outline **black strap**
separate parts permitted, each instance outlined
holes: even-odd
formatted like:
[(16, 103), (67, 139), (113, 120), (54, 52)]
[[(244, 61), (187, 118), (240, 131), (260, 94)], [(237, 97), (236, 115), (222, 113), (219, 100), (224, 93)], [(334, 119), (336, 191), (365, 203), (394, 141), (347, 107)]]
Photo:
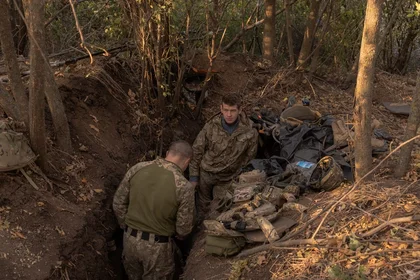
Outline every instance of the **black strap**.
[[(169, 241), (169, 237), (167, 236), (162, 236), (154, 234), (154, 241), (158, 243), (168, 243)], [(144, 240), (149, 240), (150, 236), (150, 233), (146, 232), (141, 232), (141, 239)], [(136, 238), (139, 232), (137, 229), (133, 229), (129, 228), (131, 229), (130, 235)], [(126, 227), (125, 231), (127, 232), (129, 227)]]

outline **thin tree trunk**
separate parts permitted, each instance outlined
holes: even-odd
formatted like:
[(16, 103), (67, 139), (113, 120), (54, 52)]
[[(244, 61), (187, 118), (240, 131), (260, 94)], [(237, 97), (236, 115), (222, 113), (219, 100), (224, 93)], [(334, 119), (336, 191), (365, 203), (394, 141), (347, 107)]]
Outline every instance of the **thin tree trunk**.
[[(42, 58), (42, 75), (44, 79), (44, 85), (43, 89), (48, 103), (52, 118), (58, 146), (61, 150), (68, 152), (72, 151), (70, 132), (63, 102), (55, 80), (54, 74), (49, 64), (46, 53), (46, 41), (44, 23), (44, 18), (45, 0), (37, 0), (36, 2), (43, 6), (36, 9), (36, 15), (29, 15), (32, 17), (40, 17), (40, 19), (30, 23), (31, 27), (29, 31), (30, 33), (30, 38), (31, 48), (33, 44), (38, 50), (37, 54)], [(39, 71), (31, 72), (31, 78), (34, 74), (39, 75)]]
[[(247, 20), (247, 25), (239, 31), (236, 35), (226, 46), (221, 49), (224, 51), (226, 51), (230, 49), (238, 40), (242, 38), (245, 33), (250, 30), (257, 30), (256, 27), (264, 23), (265, 19), (257, 20), (260, 12), (258, 3), (257, 6), (255, 10), (255, 22), (252, 24), (248, 25), (249, 20), (250, 22), (251, 17)], [(277, 10), (275, 14), (276, 16), (280, 14), (285, 11), (284, 7), (283, 9)], [(298, 1), (299, 0), (295, 0), (289, 4), (290, 7)], [(251, 48), (250, 46), (249, 51), (253, 50)], [(258, 38), (258, 36), (255, 37)]]
[(290, 13), (290, 0), (284, 0), (285, 15), (286, 21), (287, 40), (288, 46), (289, 58), (289, 62), (291, 66), (294, 66), (295, 64), (294, 54), (293, 45), (293, 40), (292, 29)]
[(275, 35), (275, 5), (276, 1), (274, 0), (265, 0), (265, 14), (264, 25), (263, 48), (263, 58), (273, 63), (274, 57)]
[(20, 120), (25, 122), (26, 126), (30, 125), (29, 124), (28, 109), (28, 99), (21, 79), (21, 75), (18, 63), (16, 51), (14, 46), (11, 25), (9, 19), (10, 18), (9, 11), (9, 6), (6, 1), (0, 1), (0, 42), (2, 51), (6, 62), (8, 75), (13, 95), (18, 107), (18, 113), (15, 117)]
[(321, 21), (323, 17), (323, 15), (328, 7), (329, 5), (329, 9), (325, 17), (326, 18), (323, 24), (323, 25), (320, 36), (318, 37), (320, 38), (317, 44), (317, 45), (313, 51), (310, 67), (310, 73), (311, 77), (312, 75), (316, 70), (318, 66), (318, 61), (322, 44), (325, 36), (328, 30), (334, 3), (332, 0), (330, 3), (327, 3), (319, 19)]
[(45, 93), (50, 111), (52, 116), (54, 127), (55, 132), (57, 140), (57, 144), (60, 149), (67, 152), (72, 152), (72, 146), (71, 139), (68, 122), (66, 114), (64, 105), (57, 85), (55, 79), (54, 75), (50, 66), (44, 60), (44, 71), (46, 72), (45, 79)]
[(369, 172), (372, 164), (371, 130), (372, 96), (375, 68), (375, 64), (377, 56), (378, 40), (379, 29), (381, 17), (381, 13), (383, 0), (368, 0), (367, 5), (362, 39), (360, 53), (359, 67), (355, 92), (355, 106), (354, 111), (355, 133), (355, 175), (356, 181), (360, 180), (363, 176)]
[[(245, 15), (246, 9), (244, 0), (241, 0), (241, 31), (243, 31), (245, 27), (245, 19), (246, 21)], [(245, 38), (242, 37), (242, 53), (245, 54), (246, 52), (246, 42)]]
[[(420, 120), (420, 69), (417, 73), (416, 89), (413, 95), (413, 100), (411, 106), (411, 112), (408, 119), (404, 138), (403, 142), (407, 141), (417, 135), (417, 130), (419, 126)], [(414, 144), (414, 140), (401, 148), (398, 163), (396, 167), (394, 175), (397, 177), (402, 177), (406, 173), (409, 168), (410, 163), (411, 159), (411, 154)]]
[(0, 107), (7, 115), (7, 116), (17, 120), (19, 120), (19, 110), (17, 106), (17, 104), (13, 98), (5, 88), (0, 84)]
[(156, 81), (157, 85), (157, 89), (159, 108), (158, 112), (162, 115), (164, 115), (165, 109), (165, 86), (163, 81), (162, 52), (162, 33), (163, 29), (162, 16), (159, 11), (159, 14), (155, 16), (157, 16), (157, 22), (154, 24), (155, 34), (152, 29), (151, 31), (156, 35), (151, 37), (154, 39), (153, 45), (154, 43), (154, 51), (155, 73)]
[(27, 15), (26, 17), (28, 21), (28, 31), (31, 35), (30, 43), (30, 70), (31, 72), (29, 84), (29, 128), (31, 144), (33, 150), (38, 156), (38, 163), (42, 169), (46, 170), (47, 164), (46, 142), (45, 127), (45, 103), (44, 94), (45, 82), (44, 61), (42, 52), (34, 42), (32, 38), (41, 38), (42, 29), (37, 28), (38, 26), (43, 25), (43, 18), (44, 0), (25, 0), (24, 2)]
[(386, 40), (386, 38), (392, 29), (398, 17), (399, 12), (403, 6), (403, 0), (398, 0), (396, 3), (395, 8), (393, 11), (390, 19), (386, 26), (385, 30), (384, 31), (381, 35), (379, 40), (378, 53), (379, 55), (382, 51)]
[(398, 73), (402, 74), (409, 57), (410, 51), (410, 49), (416, 38), (419, 32), (417, 23), (412, 23), (410, 27), (409, 28), (407, 37), (406, 37), (402, 46), (399, 51), (397, 60), (394, 67), (394, 71), (398, 72)]
[(317, 24), (316, 23), (318, 16), (319, 9), (321, 4), (321, 0), (311, 0), (310, 10), (307, 21), (306, 28), (304, 35), (304, 37), (297, 64), (298, 69), (302, 69), (306, 66), (308, 62), (308, 58), (311, 53), (313, 42), (315, 37), (316, 29)]
[(39, 16), (41, 19), (34, 28), (38, 29), (38, 36), (35, 38), (42, 54), (44, 65), (43, 64), (45, 75), (45, 94), (52, 117), (58, 147), (62, 150), (68, 152), (72, 151), (71, 137), (70, 135), (69, 126), (63, 102), (55, 80), (54, 74), (47, 59), (45, 29), (44, 21), (45, 17), (44, 11), (45, 9), (45, 2), (43, 2), (43, 6), (40, 12)]
[(28, 44), (27, 28), (22, 17), (20, 15), (18, 11), (23, 11), (23, 7), (22, 0), (9, 0), (10, 14), (11, 15), (12, 31), (14, 42), (14, 46), (16, 50), (18, 55), (24, 55), (25, 53), (27, 42)]

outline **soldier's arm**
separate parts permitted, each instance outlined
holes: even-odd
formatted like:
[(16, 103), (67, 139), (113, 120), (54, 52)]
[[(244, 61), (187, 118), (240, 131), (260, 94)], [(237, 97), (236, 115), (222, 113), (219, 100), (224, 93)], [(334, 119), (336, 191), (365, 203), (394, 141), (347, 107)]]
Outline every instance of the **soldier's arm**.
[(250, 161), (256, 157), (258, 146), (258, 134), (257, 130), (253, 129), (253, 136), (250, 140), (250, 142), (248, 148), (246, 152), (245, 162), (244, 163), (243, 162), (244, 166), (250, 162)]
[(205, 152), (205, 151), (207, 144), (207, 136), (206, 138), (208, 128), (209, 126), (207, 123), (202, 130), (200, 132), (194, 142), (192, 147), (193, 151), (193, 157), (191, 161), (189, 166), (189, 170), (190, 178), (195, 178), (192, 180), (197, 180), (199, 176), (199, 170), (201, 161)]
[(181, 238), (186, 236), (192, 231), (194, 219), (194, 209), (195, 205), (194, 198), (194, 188), (191, 183), (185, 180), (181, 180), (183, 181), (177, 183), (177, 191), (179, 206), (177, 213), (176, 224), (176, 230), (177, 236), (181, 237)]
[(130, 181), (132, 177), (136, 174), (138, 170), (149, 164), (148, 162), (143, 162), (135, 165), (128, 170), (120, 184), (114, 196), (113, 203), (113, 209), (116, 216), (119, 224), (122, 229), (125, 225), (124, 219), (125, 221), (125, 216), (128, 210), (129, 201)]

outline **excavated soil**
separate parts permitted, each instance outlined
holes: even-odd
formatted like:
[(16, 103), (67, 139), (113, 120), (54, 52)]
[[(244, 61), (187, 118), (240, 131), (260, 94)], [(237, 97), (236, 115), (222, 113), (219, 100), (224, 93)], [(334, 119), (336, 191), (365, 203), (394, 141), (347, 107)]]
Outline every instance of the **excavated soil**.
[[(64, 67), (56, 71), (56, 78), (65, 103), (75, 152), (69, 155), (55, 148), (51, 121), (47, 119), (48, 132), (49, 170), (47, 179), (36, 169), (24, 168), (40, 190), (35, 190), (20, 172), (0, 173), (0, 264), (3, 279), (123, 279), (123, 273), (119, 262), (120, 246), (116, 252), (108, 249), (109, 240), (116, 240), (118, 245), (120, 236), (111, 207), (113, 194), (128, 167), (139, 161), (152, 159), (173, 140), (182, 138), (192, 143), (204, 121), (217, 113), (222, 95), (236, 93), (242, 96), (245, 110), (248, 114), (256, 107), (268, 107), (279, 113), (287, 102), (286, 97), (293, 95), (298, 98), (310, 97), (312, 107), (324, 114), (329, 113), (350, 121), (353, 102), (352, 92), (339, 89), (337, 81), (319, 77), (311, 79), (286, 69), (266, 69), (242, 54), (227, 55), (222, 53), (215, 61), (213, 81), (203, 107), (203, 119), (194, 120), (189, 109), (194, 105), (184, 106), (174, 120), (162, 127), (144, 114), (144, 109), (135, 104), (131, 92), (135, 92), (132, 73), (122, 62), (99, 58), (94, 66), (82, 61), (71, 67)], [(328, 277), (325, 261), (316, 266), (308, 261), (309, 253), (303, 249), (291, 248), (284, 250), (268, 251), (244, 259), (222, 258), (206, 255), (203, 249), (203, 232), (195, 237), (195, 243), (185, 269), (184, 279), (311, 279), (311, 273)], [(392, 115), (381, 105), (382, 101), (410, 101), (414, 86), (410, 77), (401, 77), (380, 72), (376, 76), (374, 99), (374, 116), (382, 122), (385, 129), (396, 138), (391, 147), (400, 142), (406, 122), (406, 117)], [(376, 189), (369, 188), (369, 197), (374, 197), (374, 190), (385, 192), (391, 186), (398, 186), (410, 195), (410, 203), (415, 205), (418, 194), (413, 187), (407, 188), (409, 182), (417, 179), (418, 157), (414, 160), (412, 169), (403, 181), (396, 181), (391, 177), (394, 156), (379, 169), (373, 179), (377, 182)], [(340, 193), (338, 189), (336, 193), (312, 194), (313, 208), (308, 212), (308, 216)], [(207, 69), (205, 56), (197, 56), (192, 65), (198, 69)], [(373, 208), (362, 208), (366, 211), (370, 211), (385, 201), (382, 196), (376, 198)], [(363, 214), (356, 212), (343, 212), (361, 219)], [(378, 275), (387, 275), (386, 268), (368, 278), (374, 278)], [(318, 252), (316, 256), (322, 256), (330, 262), (337, 261), (340, 256), (333, 260)], [(387, 208), (389, 218), (399, 214)], [(336, 232), (321, 230), (322, 235), (335, 234)], [(415, 270), (408, 264), (401, 269)], [(339, 215), (333, 212), (330, 217), (339, 219)], [(395, 205), (401, 205), (402, 200), (394, 200)], [(305, 267), (300, 273), (296, 267)], [(387, 181), (386, 187), (378, 182)]]

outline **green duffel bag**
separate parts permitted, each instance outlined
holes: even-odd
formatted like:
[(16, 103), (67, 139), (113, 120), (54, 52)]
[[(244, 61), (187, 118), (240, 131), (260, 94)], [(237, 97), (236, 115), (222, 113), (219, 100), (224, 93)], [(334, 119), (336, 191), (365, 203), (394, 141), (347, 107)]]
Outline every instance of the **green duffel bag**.
[(234, 255), (240, 252), (245, 245), (246, 241), (244, 237), (240, 236), (232, 237), (234, 236), (223, 236), (207, 235), (206, 240), (205, 249), (206, 253), (226, 257)]

